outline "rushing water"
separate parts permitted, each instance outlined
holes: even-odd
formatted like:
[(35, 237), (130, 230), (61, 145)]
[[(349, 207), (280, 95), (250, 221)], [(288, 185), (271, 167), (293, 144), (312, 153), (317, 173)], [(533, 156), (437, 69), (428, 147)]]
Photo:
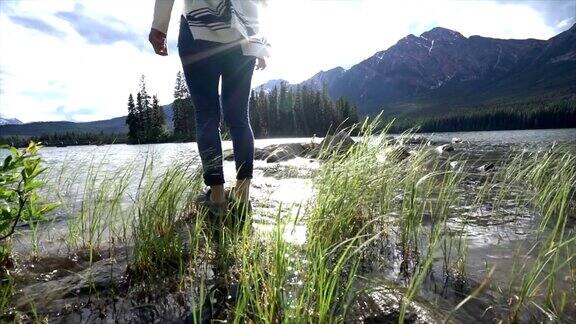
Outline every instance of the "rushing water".
[[(96, 165), (103, 173), (115, 171), (130, 163), (138, 167), (151, 159), (155, 165), (155, 170), (162, 170), (176, 161), (188, 163), (193, 167), (201, 167), (195, 143), (168, 143), (170, 144), (136, 145), (78, 146), (59, 148), (49, 147), (41, 149), (41, 154), (48, 167), (50, 178), (57, 178), (61, 172), (80, 171)], [(466, 225), (468, 280), (480, 282), (493, 265), (500, 269), (494, 277), (496, 291), (499, 284), (505, 284), (510, 275), (505, 269), (512, 269), (518, 255), (526, 253), (529, 246), (522, 243), (533, 240), (535, 221), (531, 214), (520, 215), (509, 221), (493, 222), (483, 217), (477, 217), (477, 221)], [(256, 229), (268, 232), (273, 226), (278, 206), (282, 205), (285, 211), (295, 213), (300, 205), (306, 203), (313, 195), (311, 180), (308, 175), (319, 166), (319, 161), (299, 158), (284, 162), (269, 164), (263, 161), (255, 161), (252, 196), (254, 205)], [(576, 150), (576, 129), (556, 130), (504, 131), (418, 134), (440, 142), (450, 142), (454, 137), (462, 140), (458, 150), (483, 163), (496, 157), (500, 158), (512, 150), (538, 150), (555, 144), (564, 145), (572, 150)], [(40, 254), (65, 253), (64, 237), (67, 231), (67, 213), (62, 212), (53, 217), (52, 221), (42, 225), (38, 231), (41, 238)], [(441, 284), (446, 279), (440, 278), (440, 282), (426, 282), (424, 296), (440, 308), (450, 309), (455, 305), (449, 300), (458, 301)], [(15, 238), (15, 251), (24, 254), (30, 247), (31, 229), (21, 228)], [(388, 280), (396, 280), (399, 266), (397, 259), (393, 256), (388, 265), (372, 275)], [(290, 243), (303, 244), (306, 238), (306, 228), (300, 224), (286, 231), (285, 237)], [(309, 138), (256, 140), (256, 147), (264, 147), (271, 144), (317, 141)], [(235, 177), (234, 162), (224, 161), (224, 170), (227, 183), (232, 186)], [(471, 306), (459, 316), (461, 320), (476, 318), (483, 304), (476, 309)], [(463, 226), (457, 218), (448, 223), (454, 230)], [(484, 214), (485, 210), (465, 210), (469, 214)], [(228, 141), (224, 141), (224, 149), (230, 149), (233, 145)], [(82, 177), (78, 177), (78, 186), (82, 186)]]

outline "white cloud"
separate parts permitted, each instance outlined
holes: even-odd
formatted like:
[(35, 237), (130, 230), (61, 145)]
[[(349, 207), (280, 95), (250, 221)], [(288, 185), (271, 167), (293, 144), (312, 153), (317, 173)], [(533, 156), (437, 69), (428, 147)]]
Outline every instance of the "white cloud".
[[(127, 42), (118, 42), (107, 45), (92, 45), (66, 22), (54, 16), (58, 11), (74, 11), (75, 1), (26, 0), (11, 4), (11, 12), (23, 16), (40, 19), (67, 35), (60, 38), (18, 25), (8, 17), (8, 11), (0, 12), (0, 110), (2, 114), (28, 122), (39, 120), (60, 120), (67, 116), (79, 121), (102, 119), (124, 115), (128, 93), (137, 91), (139, 75), (146, 74), (150, 91), (158, 94), (162, 104), (171, 102), (172, 90), (176, 72), (181, 68), (177, 53), (172, 53), (167, 57), (155, 56), (150, 48), (142, 50)], [(549, 38), (564, 26), (548, 26), (539, 12), (521, 2), (515, 4), (486, 1), (395, 1), (370, 0), (270, 0), (262, 18), (262, 26), (274, 48), (267, 70), (255, 73), (253, 84), (257, 85), (270, 79), (283, 78), (293, 82), (302, 81), (318, 71), (340, 66), (348, 67), (390, 46), (409, 33), (419, 34), (435, 26), (440, 26), (456, 30), (467, 36), (478, 35), (501, 38)], [(127, 26), (145, 39), (152, 19), (153, 0), (92, 0), (81, 2), (85, 12), (95, 19), (111, 17), (123, 22), (110, 27), (121, 30)], [(179, 4), (174, 9), (168, 40), (174, 44), (177, 38), (180, 10)]]
[(573, 22), (574, 18), (575, 17), (571, 17), (560, 21), (557, 25), (556, 27), (560, 29), (562, 29), (569, 26), (572, 20)]

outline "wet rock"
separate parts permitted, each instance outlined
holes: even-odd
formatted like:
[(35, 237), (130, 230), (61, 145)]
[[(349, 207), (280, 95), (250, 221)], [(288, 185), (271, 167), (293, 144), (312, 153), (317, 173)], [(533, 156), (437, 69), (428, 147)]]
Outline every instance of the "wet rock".
[(309, 157), (316, 158), (320, 157), (321, 153), (323, 155), (342, 154), (346, 153), (355, 143), (355, 142), (350, 136), (348, 132), (344, 131), (341, 131), (334, 135), (327, 135), (322, 141), (319, 146), (309, 151)]
[(346, 151), (356, 143), (350, 136), (348, 132), (344, 131), (341, 131), (333, 136), (329, 135), (324, 138), (320, 144), (324, 149), (333, 150), (341, 150)]
[(454, 151), (454, 147), (450, 144), (444, 144), (442, 145), (438, 146), (434, 149), (439, 153), (450, 152)]
[(269, 153), (267, 150), (259, 148), (255, 148), (254, 155), (254, 159), (259, 160), (265, 160)]
[(404, 144), (415, 145), (425, 144), (430, 145), (434, 142), (424, 136), (416, 135), (415, 135), (408, 138), (404, 139)]
[[(397, 323), (400, 316), (400, 309), (404, 293), (399, 289), (384, 287), (380, 287), (368, 292), (363, 292), (359, 293), (353, 302), (347, 315), (346, 322), (353, 323)], [(433, 308), (423, 303), (413, 301), (408, 304), (406, 309), (405, 320), (406, 323), (440, 323), (439, 316), (433, 312)]]
[(266, 158), (266, 163), (272, 163), (286, 161), (294, 158), (297, 157), (297, 156), (293, 150), (288, 147), (280, 147), (276, 149)]
[(404, 147), (400, 146), (396, 146), (398, 147), (394, 147), (389, 154), (390, 157), (396, 161), (401, 161), (407, 158), (411, 155), (409, 151)]
[(292, 159), (296, 157), (305, 157), (310, 149), (311, 144), (297, 143), (291, 143), (285, 144), (272, 145), (265, 147), (259, 155), (260, 157), (264, 157), (267, 163), (271, 163), (284, 161)]
[[(319, 145), (315, 143), (290, 143), (286, 144), (276, 144), (267, 146), (263, 148), (255, 148), (254, 155), (254, 160), (264, 160), (269, 163), (285, 161), (298, 157), (309, 157), (310, 152), (318, 147)], [(227, 150), (223, 151), (223, 159), (227, 161), (234, 161), (234, 156), (232, 148)]]
[(86, 293), (92, 290), (105, 290), (116, 285), (124, 280), (127, 263), (125, 258), (119, 259), (111, 259), (113, 258), (99, 261), (95, 263), (89, 268), (79, 272), (57, 279), (31, 285), (24, 288), (14, 297), (14, 304), (17, 309), (28, 309), (30, 308), (46, 310), (54, 312), (59, 310), (62, 306), (57, 301), (66, 299), (75, 296)]
[(493, 170), (494, 170), (495, 166), (493, 163), (487, 163), (480, 166), (481, 167), (476, 168), (477, 171), (482, 172), (487, 172)]

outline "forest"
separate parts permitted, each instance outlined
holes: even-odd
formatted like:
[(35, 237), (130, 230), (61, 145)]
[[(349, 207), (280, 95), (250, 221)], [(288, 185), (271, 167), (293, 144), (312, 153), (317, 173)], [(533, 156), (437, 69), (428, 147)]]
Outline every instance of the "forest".
[(459, 109), (455, 109), (440, 116), (436, 115), (424, 117), (388, 118), (384, 115), (386, 123), (394, 122), (389, 131), (397, 133), (415, 127), (418, 132), (441, 132), (509, 130), (571, 128), (576, 127), (576, 99), (572, 98), (552, 102), (542, 101), (537, 101), (509, 104), (504, 104), (489, 106), (481, 106)]
[[(363, 118), (358, 112), (358, 108), (344, 98), (334, 101), (329, 98), (326, 89), (318, 90), (305, 86), (290, 86), (284, 82), (269, 91), (253, 90), (249, 99), (250, 121), (256, 138), (321, 136), (358, 123)], [(135, 144), (195, 141), (195, 109), (189, 96), (183, 75), (178, 73), (175, 81), (172, 123), (173, 127), (168, 127), (164, 113), (155, 96), (150, 96), (146, 87), (145, 77), (141, 78), (139, 91), (134, 97), (131, 93), (128, 98), (126, 123), (129, 130), (127, 134), (117, 133), (63, 132), (31, 137), (23, 136), (8, 136), (0, 137), (0, 143), (22, 147), (27, 145), (30, 140), (43, 143), (47, 146), (94, 145), (125, 143)], [(392, 123), (388, 131), (392, 133), (399, 133), (409, 129), (414, 129), (418, 132), (439, 132), (571, 128), (576, 127), (576, 97), (553, 101), (535, 101), (518, 103), (468, 107), (448, 110), (441, 115), (437, 113), (425, 116), (393, 116), (382, 113), (382, 129)], [(223, 138), (229, 138), (226, 124), (222, 123)]]

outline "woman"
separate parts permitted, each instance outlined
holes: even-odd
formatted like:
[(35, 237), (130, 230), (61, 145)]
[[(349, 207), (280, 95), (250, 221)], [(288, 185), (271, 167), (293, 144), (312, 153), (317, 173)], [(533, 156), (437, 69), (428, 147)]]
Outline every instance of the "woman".
[[(189, 91), (196, 110), (197, 142), (200, 155), (202, 161), (204, 182), (210, 188), (206, 195), (208, 205), (220, 211), (224, 210), (227, 202), (224, 189), (220, 127), (221, 110), (232, 137), (237, 176), (236, 185), (231, 194), (249, 207), (249, 189), (253, 171), (254, 141), (252, 129), (249, 123), (248, 106), (252, 74), (256, 64), (256, 69), (264, 69), (267, 65), (265, 59), (268, 55), (268, 44), (258, 34), (257, 0), (185, 0), (184, 13), (181, 18), (178, 47)], [(166, 35), (174, 0), (155, 0), (154, 18), (149, 37), (150, 42), (158, 55), (167, 55)], [(221, 77), (221, 96), (217, 93)]]

